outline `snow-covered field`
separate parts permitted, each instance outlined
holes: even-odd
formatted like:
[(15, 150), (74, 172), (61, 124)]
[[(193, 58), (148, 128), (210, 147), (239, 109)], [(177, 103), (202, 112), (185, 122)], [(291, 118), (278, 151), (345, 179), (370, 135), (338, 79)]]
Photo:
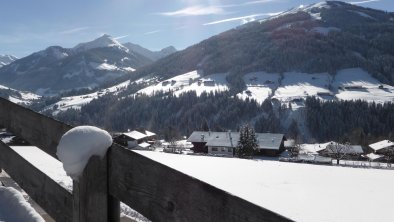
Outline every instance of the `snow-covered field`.
[[(256, 72), (245, 74), (243, 78), (247, 88), (242, 92), (237, 94), (237, 97), (243, 99), (249, 98), (261, 103), (268, 98), (272, 98), (286, 104), (291, 103), (293, 110), (303, 106), (303, 100), (310, 96), (315, 96), (323, 100), (364, 100), (370, 102), (374, 102), (381, 103), (394, 101), (394, 87), (389, 85), (383, 84), (373, 77), (368, 73), (360, 68), (354, 68), (340, 70), (334, 77), (327, 73), (313, 73), (287, 72), (282, 74), (276, 73)], [(143, 94), (151, 96), (158, 92), (172, 92), (176, 97), (185, 92), (194, 91), (199, 95), (204, 92), (221, 92), (229, 90), (229, 85), (226, 79), (228, 73), (220, 73), (211, 75), (203, 76), (200, 72), (195, 70), (159, 82), (155, 79), (138, 79), (132, 83), (143, 84), (150, 83), (150, 85), (140, 90), (131, 96)], [(64, 111), (70, 108), (79, 109), (83, 105), (91, 102), (92, 100), (108, 93), (115, 94), (115, 95), (125, 89), (132, 82), (126, 81), (116, 85), (93, 93), (76, 96), (64, 97), (60, 101), (45, 108), (45, 110), (54, 110), (53, 114), (55, 115), (60, 111)]]
[[(8, 98), (11, 102), (21, 104), (31, 104), (32, 101), (35, 100), (39, 99), (41, 96), (38, 95), (30, 92), (20, 91), (1, 85), (0, 84), (0, 89), (7, 90), (8, 90), (13, 94), (14, 91), (15, 95), (11, 95)], [(20, 96), (16, 95), (18, 94), (20, 94)]]
[[(388, 102), (394, 102), (394, 87), (392, 86), (380, 83), (377, 79), (373, 78), (370, 74), (363, 70), (358, 68), (352, 69), (347, 69), (339, 71), (335, 77), (333, 85), (335, 88), (347, 86), (345, 87), (362, 87), (361, 89), (339, 90), (336, 96), (338, 99), (345, 100), (358, 100), (356, 99), (364, 100), (370, 102), (375, 102), (379, 103)], [(379, 88), (379, 86), (383, 86), (383, 89)]]
[(208, 183), (214, 186), (236, 195), (253, 203), (278, 213), (296, 221), (313, 222), (318, 221), (322, 222), (345, 221), (349, 222), (376, 221), (390, 221), (392, 217), (392, 210), (394, 206), (394, 200), (391, 198), (394, 194), (392, 187), (394, 183), (394, 170), (356, 168), (289, 163), (265, 160), (248, 160), (232, 158), (181, 155), (144, 151), (135, 151), (141, 154)]
[[(120, 90), (124, 89), (129, 85), (130, 81), (128, 80), (117, 85), (101, 90), (88, 94), (76, 96), (64, 97), (58, 102), (49, 106), (44, 109), (46, 110), (51, 109), (55, 110), (53, 114), (55, 114), (59, 112), (60, 111), (64, 111), (71, 108), (76, 109), (80, 109), (82, 105), (89, 103), (94, 99), (96, 99), (100, 96), (102, 96), (106, 94), (111, 93), (116, 95)], [(53, 108), (56, 107), (56, 109)]]
[[(243, 159), (202, 156), (169, 154), (160, 152), (140, 151), (134, 151), (161, 163), (206, 182), (214, 186), (268, 209), (278, 213), (296, 221), (328, 221), (391, 221), (391, 211), (394, 207), (394, 200), (389, 197), (394, 196), (392, 186), (394, 182), (394, 170), (360, 168), (314, 165), (282, 162), (266, 160), (247, 160)], [(11, 147), (38, 168), (71, 192), (72, 186), (72, 181), (66, 174), (60, 162), (34, 147)], [(136, 213), (122, 204), (123, 213), (130, 214)]]
[(194, 71), (187, 73), (165, 80), (154, 85), (152, 85), (138, 91), (137, 94), (141, 94), (152, 95), (157, 92), (167, 92), (172, 91), (177, 97), (182, 93), (190, 91), (195, 91), (197, 95), (201, 95), (201, 93), (206, 92), (208, 93), (217, 91), (219, 92), (228, 90), (228, 84), (226, 80), (227, 74), (216, 74), (205, 76), (204, 77), (197, 71)]
[(300, 99), (305, 98), (309, 96), (316, 96), (320, 93), (330, 93), (328, 88), (330, 81), (330, 77), (328, 73), (320, 73), (312, 74), (292, 72), (288, 72), (283, 74), (283, 78), (280, 85), (276, 91), (273, 97), (277, 99), (282, 102), (289, 102), (295, 99)]

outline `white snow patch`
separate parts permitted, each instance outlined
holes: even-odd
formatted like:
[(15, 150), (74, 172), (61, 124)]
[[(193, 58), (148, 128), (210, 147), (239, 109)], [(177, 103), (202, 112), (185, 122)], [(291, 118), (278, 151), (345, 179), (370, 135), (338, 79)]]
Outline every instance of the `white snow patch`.
[(273, 97), (283, 102), (289, 102), (296, 99), (304, 99), (309, 96), (317, 96), (318, 93), (330, 93), (328, 87), (330, 83), (330, 75), (327, 73), (317, 73), (313, 74), (293, 72), (284, 73), (283, 78), (279, 87), (276, 91)]
[(188, 73), (182, 74), (147, 87), (138, 91), (136, 94), (145, 94), (150, 96), (155, 94), (157, 92), (173, 92), (175, 96), (179, 96), (182, 93), (191, 91), (195, 91), (198, 96), (205, 92), (219, 92), (226, 91), (229, 89), (226, 77), (229, 74), (223, 73), (215, 74), (203, 76), (197, 71), (193, 71)]
[(21, 193), (15, 189), (11, 187), (4, 187), (0, 186), (0, 221), (13, 222), (23, 221), (24, 222), (45, 222), (45, 220), (32, 208), (30, 204), (26, 201)]
[(66, 111), (66, 110), (71, 108), (75, 109), (79, 109), (84, 105), (89, 103), (94, 99), (96, 99), (101, 96), (104, 95), (111, 93), (115, 95), (119, 93), (122, 90), (126, 88), (130, 84), (130, 80), (121, 83), (117, 85), (104, 89), (91, 93), (82, 95), (66, 97), (63, 97), (60, 101), (45, 108), (44, 109), (44, 110), (48, 110), (52, 109), (53, 111), (52, 115), (56, 115), (58, 112), (62, 111)]
[[(210, 157), (198, 156), (178, 155), (155, 152), (135, 151), (140, 154), (201, 180), (230, 193), (296, 221), (311, 222), (319, 221), (323, 222), (342, 221), (353, 222), (390, 221), (392, 217), (392, 211), (394, 204), (393, 198), (387, 198), (394, 196), (394, 190), (391, 186), (394, 182), (394, 170), (371, 169), (315, 165), (291, 163), (263, 160), (249, 160), (233, 158)], [(361, 212), (360, 209), (368, 209)]]
[(329, 32), (334, 31), (340, 31), (342, 30), (336, 27), (314, 27), (311, 31), (319, 33), (326, 36), (326, 34), (327, 36)]
[(243, 78), (246, 85), (247, 89), (241, 93), (237, 93), (237, 97), (243, 99), (249, 98), (250, 99), (254, 99), (260, 104), (266, 99), (272, 95), (274, 89), (278, 87), (280, 76), (279, 74), (275, 74), (263, 72), (253, 72), (255, 73), (250, 73), (246, 74)]
[(106, 62), (99, 64), (100, 63), (90, 62), (90, 66), (95, 69), (100, 70), (107, 70), (112, 71), (120, 69), (116, 66), (111, 64), (106, 63)]
[(63, 166), (61, 162), (46, 153), (40, 149), (36, 147), (32, 146), (11, 146), (12, 149), (38, 169), (43, 172), (52, 179), (66, 189), (71, 192), (73, 187), (72, 180), (66, 173), (63, 168)]
[(137, 69), (130, 67), (122, 67), (123, 70), (130, 72), (133, 72)]
[(90, 126), (79, 126), (70, 130), (63, 135), (61, 139), (57, 148), (57, 155), (59, 159), (63, 164), (64, 169), (69, 176), (76, 181), (83, 171), (90, 157), (96, 155), (104, 158), (105, 153), (112, 143), (112, 138), (109, 133), (103, 130), (96, 127)]
[[(360, 68), (354, 68), (348, 69), (340, 70), (337, 74), (333, 83), (333, 86), (337, 88), (342, 88), (343, 90), (339, 89), (336, 95), (337, 98), (343, 100), (356, 100), (360, 99), (369, 102), (375, 102), (379, 103), (392, 102), (394, 101), (394, 87), (389, 85), (382, 84), (378, 80), (374, 78), (367, 72)], [(357, 87), (360, 89), (344, 89), (344, 87)]]

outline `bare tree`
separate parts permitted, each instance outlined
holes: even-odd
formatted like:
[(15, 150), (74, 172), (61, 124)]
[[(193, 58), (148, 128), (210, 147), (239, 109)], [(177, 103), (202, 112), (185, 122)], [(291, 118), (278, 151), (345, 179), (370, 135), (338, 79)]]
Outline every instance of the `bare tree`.
[(387, 162), (387, 167), (391, 167), (391, 163), (393, 162), (394, 158), (394, 147), (388, 147), (390, 148), (386, 148), (383, 150), (379, 152), (384, 155)]
[(291, 156), (291, 157), (295, 157), (298, 156), (299, 153), (301, 149), (301, 145), (297, 143), (298, 144), (294, 144), (296, 145), (290, 147), (287, 149)]
[(344, 158), (352, 152), (351, 150), (352, 150), (350, 145), (349, 143), (343, 144), (342, 144), (335, 142), (330, 142), (327, 146), (325, 151), (327, 155), (337, 160), (337, 165), (339, 165), (340, 160)]

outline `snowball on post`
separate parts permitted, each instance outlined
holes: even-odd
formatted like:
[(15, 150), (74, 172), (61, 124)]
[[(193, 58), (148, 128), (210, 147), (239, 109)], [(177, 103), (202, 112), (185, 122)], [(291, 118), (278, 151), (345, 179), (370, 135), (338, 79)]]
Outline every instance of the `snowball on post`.
[(74, 180), (78, 181), (79, 176), (81, 175), (91, 156), (97, 155), (103, 158), (105, 155), (107, 150), (112, 144), (112, 138), (108, 132), (99, 128), (91, 126), (79, 126), (70, 130), (63, 135), (58, 145), (57, 150), (57, 155), (59, 159), (63, 164), (63, 167), (67, 174), (69, 176)]

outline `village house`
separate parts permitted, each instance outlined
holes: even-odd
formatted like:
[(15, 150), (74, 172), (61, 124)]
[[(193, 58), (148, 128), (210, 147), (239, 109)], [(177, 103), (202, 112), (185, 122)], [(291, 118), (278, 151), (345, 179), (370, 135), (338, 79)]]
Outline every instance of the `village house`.
[(389, 151), (394, 151), (394, 142), (392, 142), (389, 140), (383, 140), (369, 145), (369, 146), (373, 151), (374, 153), (379, 154), (384, 154)]
[(142, 132), (136, 130), (132, 130), (134, 131), (123, 133), (119, 135), (114, 137), (114, 141), (119, 144), (122, 145), (131, 149), (149, 149), (149, 148), (154, 141), (156, 134), (152, 132), (146, 130), (142, 130)]
[(332, 141), (321, 147), (323, 148), (318, 150), (317, 149), (317, 153), (322, 156), (330, 157), (334, 154), (336, 153), (340, 153), (344, 155), (344, 158), (349, 159), (357, 159), (362, 155), (364, 154), (364, 151), (360, 145), (350, 145), (340, 144)]
[[(230, 131), (226, 132), (196, 131), (190, 135), (187, 141), (193, 143), (193, 149), (192, 147), (194, 153), (206, 153), (214, 155), (227, 156), (234, 156), (235, 150), (239, 140), (239, 133)], [(260, 133), (256, 133), (256, 137), (258, 145), (256, 154), (272, 156), (276, 156), (285, 150), (284, 146), (284, 142), (285, 138), (283, 134)]]

